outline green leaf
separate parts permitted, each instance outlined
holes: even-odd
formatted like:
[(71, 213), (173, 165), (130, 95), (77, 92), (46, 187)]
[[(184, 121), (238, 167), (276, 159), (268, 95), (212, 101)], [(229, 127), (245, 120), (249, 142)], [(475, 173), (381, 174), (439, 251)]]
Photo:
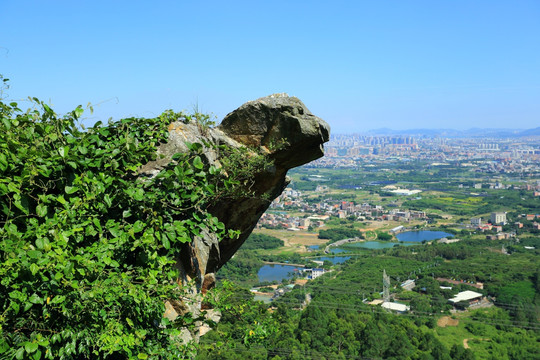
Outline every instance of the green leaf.
[(110, 209), (111, 205), (112, 207), (112, 201), (109, 195), (107, 194), (106, 193), (104, 197), (104, 201)]
[(20, 192), (19, 188), (14, 184), (16, 183), (9, 182), (7, 186), (9, 191), (14, 193), (18, 193)]
[(202, 169), (204, 166), (204, 165), (200, 157), (201, 156), (196, 156), (193, 161), (193, 166), (198, 169)]
[(8, 131), (11, 129), (11, 124), (10, 119), (3, 117), (2, 116), (2, 121), (4, 125)]
[(35, 352), (38, 348), (38, 344), (37, 343), (29, 342), (28, 341), (24, 343), (24, 347), (26, 351), (26, 352), (31, 353)]
[(0, 337), (0, 354), (5, 353), (10, 347), (6, 340), (2, 337), (1, 339)]
[(66, 146), (58, 148), (58, 151), (60, 155), (62, 158), (66, 158), (68, 154), (69, 150), (69, 146)]
[(43, 204), (38, 204), (36, 208), (36, 212), (39, 217), (45, 217), (47, 214), (48, 210), (47, 206)]
[(66, 186), (65, 185), (65, 190), (66, 194), (72, 194), (78, 191), (79, 189), (78, 187)]
[(41, 251), (35, 250), (28, 250), (27, 253), (28, 257), (33, 258), (31, 259), (36, 259), (40, 257), (42, 255)]
[(139, 353), (137, 356), (138, 359), (148, 359), (148, 355), (143, 353)]
[[(44, 107), (45, 112), (51, 115), (55, 114), (54, 113), (54, 112), (47, 104), (43, 103), (42, 102), (43, 109)], [(39, 100), (35, 98), (33, 99), (37, 102), (39, 102)]]
[(57, 333), (55, 334), (53, 334), (51, 338), (51, 343), (53, 343), (53, 344), (61, 341), (62, 339), (62, 338), (61, 334)]
[(43, 299), (39, 297), (40, 296), (35, 293), (33, 293), (28, 300), (29, 301), (34, 304), (41, 304), (43, 301)]
[(216, 175), (220, 173), (220, 169), (217, 167), (213, 165), (209, 167), (209, 173), (212, 175)]
[(30, 266), (30, 270), (33, 276), (34, 275), (40, 270), (40, 269), (38, 265), (34, 263), (33, 262)]
[(32, 356), (33, 359), (36, 360), (42, 359), (41, 358), (42, 352), (40, 351), (42, 350), (37, 350)]
[(134, 192), (133, 197), (136, 201), (142, 201), (144, 198), (144, 190), (140, 188), (139, 188)]
[(15, 358), (19, 360), (22, 360), (24, 357), (25, 350), (24, 347), (22, 347), (18, 349), (15, 354)]
[(80, 118), (84, 112), (84, 110), (83, 110), (81, 105), (80, 105), (73, 111), (75, 112), (73, 112), (76, 119)]
[(30, 209), (29, 208), (29, 202), (28, 197), (24, 195), (17, 199), (18, 194), (15, 197), (14, 195), (15, 200), (14, 203), (16, 207), (23, 211), (24, 214), (29, 214)]
[(0, 170), (5, 171), (7, 168), (8, 164), (7, 157), (2, 153), (0, 153)]
[(87, 148), (83, 146), (78, 146), (78, 151), (83, 155), (87, 154), (88, 152), (88, 148)]
[(167, 236), (162, 236), (162, 243), (165, 249), (169, 249), (170, 248), (170, 244), (169, 240)]
[(92, 219), (92, 220), (95, 226), (101, 231), (102, 231), (102, 229), (99, 219), (95, 218)]
[(121, 236), (122, 234), (122, 230), (120, 229), (118, 224), (115, 224), (114, 226), (108, 229), (111, 234), (116, 238)]
[(44, 240), (43, 238), (39, 238), (37, 239), (36, 239), (35, 243), (37, 248), (39, 249), (43, 249), (44, 247)]
[[(53, 304), (57, 304), (61, 303), (65, 301), (66, 297), (62, 295), (58, 295), (58, 296), (53, 297), (50, 303)], [(54, 343), (54, 339), (53, 337), (53, 341)]]
[(23, 310), (23, 312), (25, 312), (29, 310), (31, 307), (32, 309), (33, 304), (29, 302), (25, 303)]
[(133, 229), (134, 233), (138, 233), (145, 229), (145, 225), (146, 227), (145, 223), (140, 220), (137, 220), (133, 225)]
[(18, 314), (20, 309), (20, 305), (17, 303), (13, 301), (10, 302), (10, 307), (12, 308), (15, 315), (17, 315)]

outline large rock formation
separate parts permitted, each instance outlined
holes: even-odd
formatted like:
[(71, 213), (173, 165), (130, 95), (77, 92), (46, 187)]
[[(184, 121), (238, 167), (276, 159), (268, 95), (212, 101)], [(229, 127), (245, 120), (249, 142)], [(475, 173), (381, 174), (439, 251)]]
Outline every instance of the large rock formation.
[[(276, 94), (249, 102), (227, 115), (217, 128), (205, 128), (196, 123), (175, 122), (170, 125), (169, 141), (158, 148), (158, 160), (145, 165), (141, 172), (150, 175), (157, 173), (162, 167), (170, 162), (175, 153), (188, 151), (186, 143), (205, 142), (217, 145), (225, 144), (233, 148), (248, 147), (266, 155), (273, 162), (273, 166), (260, 173), (254, 174), (250, 192), (253, 196), (238, 198), (233, 201), (228, 200), (214, 205), (210, 210), (229, 229), (240, 230), (240, 237), (236, 239), (224, 239), (220, 243), (215, 235), (207, 233), (184, 245), (178, 264), (182, 283), (194, 283), (194, 292), (203, 294), (215, 284), (215, 272), (231, 258), (251, 233), (257, 222), (272, 200), (280, 194), (289, 182), (286, 174), (289, 169), (309, 162), (324, 155), (322, 144), (328, 141), (330, 128), (327, 123), (312, 114), (299, 99), (283, 94)], [(180, 303), (168, 303), (167, 308), (167, 316), (174, 317), (188, 311), (196, 311), (193, 306)], [(206, 149), (205, 155), (209, 164), (220, 164), (219, 153), (215, 148)]]

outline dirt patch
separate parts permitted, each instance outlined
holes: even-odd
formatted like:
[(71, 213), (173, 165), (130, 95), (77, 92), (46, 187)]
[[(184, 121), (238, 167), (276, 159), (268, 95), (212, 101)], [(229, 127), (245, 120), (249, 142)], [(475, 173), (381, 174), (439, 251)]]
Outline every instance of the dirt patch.
[(476, 341), (488, 341), (490, 340), (485, 338), (475, 339), (471, 339), (467, 338), (463, 340), (463, 346), (465, 349), (469, 349), (470, 348), (469, 343), (468, 345), (469, 340)]
[(306, 250), (301, 247), (305, 246), (325, 244), (328, 240), (317, 238), (318, 234), (313, 233), (301, 232), (282, 230), (259, 229), (254, 232), (273, 236), (278, 238), (284, 241), (284, 247), (299, 247), (301, 252)]
[(441, 317), (437, 322), (437, 325), (440, 327), (454, 326), (458, 326), (460, 320), (454, 319), (448, 316), (443, 316), (445, 317)]

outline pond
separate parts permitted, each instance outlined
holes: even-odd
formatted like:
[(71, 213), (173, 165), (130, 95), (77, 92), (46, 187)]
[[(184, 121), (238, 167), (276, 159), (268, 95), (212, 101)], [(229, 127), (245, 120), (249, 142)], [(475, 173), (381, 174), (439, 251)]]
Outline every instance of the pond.
[(422, 230), (424, 231), (410, 231), (397, 234), (396, 237), (399, 241), (408, 242), (421, 242), (425, 240), (428, 241), (439, 239), (446, 237), (452, 237), (455, 235), (441, 231), (428, 231)]
[(254, 295), (254, 300), (257, 301), (261, 301), (267, 304), (271, 302), (271, 299), (273, 295), (273, 293), (269, 293), (268, 295), (264, 295), (260, 294)]
[(337, 256), (329, 257), (331, 256), (327, 256), (323, 257), (319, 257), (315, 258), (315, 260), (324, 261), (329, 261), (333, 263), (331, 264), (339, 264), (344, 262), (350, 259), (352, 257), (350, 256)]
[(354, 247), (372, 249), (380, 249), (391, 248), (397, 245), (402, 246), (409, 246), (418, 245), (414, 243), (402, 243), (390, 242), (368, 241), (364, 241), (366, 242), (361, 242), (349, 244), (348, 243), (347, 247)]
[(346, 249), (338, 248), (331, 247), (329, 251), (330, 251), (330, 253), (335, 254), (344, 253), (342, 252), (347, 252), (347, 250)]
[[(264, 282), (268, 281), (269, 282), (276, 281), (280, 282), (284, 279), (288, 279), (292, 278), (294, 274), (298, 271), (297, 267), (290, 265), (282, 265), (268, 264), (261, 267), (258, 272), (258, 278), (259, 282)], [(296, 272), (293, 270), (297, 270)]]

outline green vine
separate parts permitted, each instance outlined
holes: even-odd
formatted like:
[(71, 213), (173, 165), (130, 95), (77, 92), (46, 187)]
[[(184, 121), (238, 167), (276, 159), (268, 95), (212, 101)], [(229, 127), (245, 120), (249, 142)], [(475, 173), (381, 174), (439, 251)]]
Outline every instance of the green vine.
[(245, 171), (261, 171), (260, 162), (247, 169), (232, 162), (224, 164), (229, 173), (206, 163), (202, 144), (191, 144), (189, 153), (175, 155), (173, 162), (155, 177), (141, 179), (137, 172), (141, 165), (155, 159), (157, 146), (167, 141), (169, 123), (181, 119), (189, 119), (190, 115), (168, 111), (155, 118), (129, 118), (103, 125), (99, 123), (83, 132), (76, 124), (84, 112), (81, 106), (61, 118), (46, 104), (34, 98), (36, 109), (24, 112), (14, 103), (0, 103), (0, 358), (34, 359), (111, 358), (180, 358), (188, 356), (194, 348), (177, 341), (175, 337), (189, 320), (180, 318), (172, 323), (163, 317), (165, 300), (182, 296), (182, 289), (178, 287), (175, 262), (181, 245), (207, 229), (221, 237), (237, 235), (205, 210), (218, 199), (239, 193), (236, 189), (249, 181)]

